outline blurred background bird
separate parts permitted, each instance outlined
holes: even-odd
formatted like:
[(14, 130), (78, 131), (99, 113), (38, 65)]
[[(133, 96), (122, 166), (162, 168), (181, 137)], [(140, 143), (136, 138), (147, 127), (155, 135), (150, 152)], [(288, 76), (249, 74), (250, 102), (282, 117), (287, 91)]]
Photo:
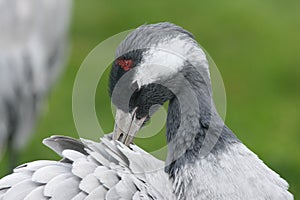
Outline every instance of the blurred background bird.
[(33, 133), (36, 122), (41, 110), (41, 106), (51, 87), (55, 83), (65, 64), (67, 52), (67, 39), (71, 7), (71, 0), (0, 0), (0, 160), (6, 149), (10, 166), (14, 167), (17, 161), (18, 153), (24, 146)]
[[(41, 159), (59, 159), (53, 153), (42, 145), (41, 140), (52, 135), (66, 135), (74, 137), (78, 137), (72, 115), (72, 90), (77, 71), (81, 63), (92, 49), (102, 41), (111, 36), (122, 31), (137, 27), (146, 23), (155, 23), (159, 21), (169, 21), (184, 27), (195, 35), (197, 40), (212, 56), (220, 71), (226, 88), (227, 100), (227, 108), (226, 123), (248, 147), (256, 152), (270, 167), (279, 171), (284, 179), (289, 180), (290, 190), (296, 197), (300, 195), (300, 111), (300, 95), (299, 91), (300, 79), (300, 71), (299, 40), (300, 30), (299, 17), (300, 1), (293, 0), (281, 1), (262, 1), (258, 0), (248, 1), (185, 1), (143, 1), (133, 0), (130, 4), (125, 1), (92, 0), (88, 2), (80, 0), (74, 0), (74, 9), (70, 34), (72, 46), (70, 58), (65, 72), (60, 82), (54, 87), (49, 99), (48, 110), (37, 125), (36, 134), (20, 154), (18, 163)], [(104, 132), (110, 132), (113, 128), (114, 120), (110, 107), (110, 101), (107, 91), (108, 70), (100, 81), (95, 101), (98, 118)], [(166, 144), (165, 128), (153, 137), (144, 139), (135, 139), (136, 144), (149, 152), (159, 149)], [(0, 178), (7, 173), (7, 155), (0, 164)]]

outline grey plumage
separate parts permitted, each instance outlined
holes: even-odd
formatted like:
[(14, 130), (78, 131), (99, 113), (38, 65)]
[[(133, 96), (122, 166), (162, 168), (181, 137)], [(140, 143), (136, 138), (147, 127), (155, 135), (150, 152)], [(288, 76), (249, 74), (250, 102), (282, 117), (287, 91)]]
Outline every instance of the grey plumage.
[[(42, 101), (62, 70), (66, 55), (67, 34), (71, 8), (71, 0), (2, 0), (0, 3), (0, 101), (0, 159), (6, 145), (10, 151), (17, 151), (21, 149), (27, 141), (32, 131), (41, 106)], [(14, 158), (14, 155), (9, 156)]]
[(7, 176), (0, 180), (0, 199), (41, 199), (113, 199), (173, 199), (171, 189), (171, 184), (168, 180), (167, 174), (163, 172), (164, 163), (156, 159), (134, 145), (130, 149), (121, 143), (113, 141), (108, 136), (102, 139), (101, 143), (85, 140), (78, 141), (70, 138), (59, 136), (54, 136), (44, 140), (45, 144), (54, 149), (58, 154), (63, 156), (63, 161), (35, 161), (31, 163), (25, 164), (15, 169), (13, 174)]
[[(57, 154), (63, 157), (60, 162), (52, 161), (36, 161), (17, 168), (14, 173), (0, 180), (0, 200), (9, 197), (16, 199), (30, 195), (40, 195), (39, 198), (54, 199), (159, 199), (202, 200), (207, 199), (222, 200), (226, 199), (239, 200), (293, 199), (293, 195), (288, 192), (288, 183), (263, 163), (258, 157), (239, 141), (230, 129), (226, 126), (216, 110), (212, 98), (209, 69), (205, 54), (192, 36), (188, 32), (177, 26), (169, 23), (158, 24), (141, 26), (129, 35), (121, 44), (117, 50), (117, 59), (130, 60), (136, 63), (130, 66), (130, 70), (122, 66), (122, 62), (114, 62), (109, 83), (113, 103), (116, 105), (118, 114), (124, 118), (117, 117), (114, 137), (119, 140), (121, 135), (127, 134), (141, 125), (136, 123), (133, 129), (131, 125), (134, 120), (140, 122), (150, 117), (149, 110), (153, 105), (162, 104), (166, 101), (170, 100), (167, 121), (167, 129), (168, 155), (165, 164), (133, 144), (128, 147), (117, 141), (113, 141), (108, 135), (99, 143), (82, 139), (78, 141), (71, 138), (56, 136), (45, 140), (44, 143), (54, 150)], [(125, 123), (119, 124), (118, 120), (131, 123), (128, 128)], [(127, 93), (131, 94), (128, 99), (122, 99)], [(126, 102), (130, 105), (121, 105)], [(115, 90), (120, 91), (115, 94)]]
[[(47, 145), (63, 157), (62, 161), (35, 161), (21, 166), (15, 169), (14, 173), (5, 177), (0, 180), (0, 200), (11, 199), (17, 200), (22, 199), (123, 199), (176, 199), (173, 193), (181, 179), (194, 180), (194, 182), (183, 182), (189, 195), (181, 199), (279, 199), (293, 199), (292, 195), (284, 191), (288, 188), (288, 184), (275, 173), (264, 165), (255, 155), (242, 144), (234, 145), (218, 155), (211, 155), (204, 159), (196, 162), (196, 166), (190, 163), (180, 170), (177, 170), (173, 184), (164, 171), (164, 162), (158, 160), (135, 145), (131, 145), (131, 149), (118, 142), (112, 141), (109, 135), (103, 138), (101, 143), (85, 140), (78, 141), (71, 138), (60, 136), (54, 136), (43, 141)], [(217, 189), (218, 193), (211, 193)], [(254, 189), (251, 184), (257, 185)]]

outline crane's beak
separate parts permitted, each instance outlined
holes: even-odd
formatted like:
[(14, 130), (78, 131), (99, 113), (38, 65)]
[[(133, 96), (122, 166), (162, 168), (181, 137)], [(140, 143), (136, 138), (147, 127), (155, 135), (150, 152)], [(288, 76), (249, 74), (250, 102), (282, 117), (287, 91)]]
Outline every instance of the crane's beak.
[(125, 112), (121, 109), (117, 109), (116, 112), (115, 121), (115, 125), (113, 135), (113, 139), (121, 142), (128, 146), (133, 141), (134, 137), (143, 124), (144, 120), (145, 122), (146, 117), (139, 119), (136, 118), (136, 109), (134, 109), (131, 113), (129, 112)]

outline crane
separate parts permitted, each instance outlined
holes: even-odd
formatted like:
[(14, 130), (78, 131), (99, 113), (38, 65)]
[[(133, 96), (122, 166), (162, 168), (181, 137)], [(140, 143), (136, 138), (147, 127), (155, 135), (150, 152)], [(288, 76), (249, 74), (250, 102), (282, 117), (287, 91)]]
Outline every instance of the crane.
[[(177, 199), (184, 200), (229, 199), (233, 200), (274, 199), (293, 199), (293, 195), (288, 190), (288, 183), (266, 165), (250, 150), (244, 145), (224, 123), (213, 104), (208, 63), (204, 52), (191, 33), (176, 25), (166, 22), (156, 24), (142, 25), (128, 35), (118, 47), (116, 53), (116, 57), (111, 69), (109, 84), (111, 98), (116, 108), (115, 127), (113, 133), (102, 138), (100, 142), (83, 139), (78, 140), (62, 136), (53, 136), (44, 140), (44, 143), (63, 158), (59, 161), (35, 161), (22, 165), (15, 169), (13, 173), (0, 180), (0, 199), (77, 199), (108, 199)], [(165, 162), (157, 159), (132, 143), (136, 133), (151, 117), (150, 109), (155, 105), (160, 105), (169, 100), (166, 135), (168, 146), (168, 154)]]

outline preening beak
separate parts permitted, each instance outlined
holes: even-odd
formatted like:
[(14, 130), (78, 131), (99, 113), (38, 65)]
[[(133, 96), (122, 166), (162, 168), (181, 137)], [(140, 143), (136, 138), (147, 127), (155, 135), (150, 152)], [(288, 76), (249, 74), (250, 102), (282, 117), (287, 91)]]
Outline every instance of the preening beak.
[(146, 117), (139, 119), (136, 118), (136, 114), (135, 113), (136, 109), (133, 110), (132, 113), (126, 112), (120, 109), (117, 109), (116, 112), (115, 121), (115, 125), (113, 135), (113, 139), (121, 142), (128, 146), (133, 140), (135, 135), (141, 127), (146, 118)]

